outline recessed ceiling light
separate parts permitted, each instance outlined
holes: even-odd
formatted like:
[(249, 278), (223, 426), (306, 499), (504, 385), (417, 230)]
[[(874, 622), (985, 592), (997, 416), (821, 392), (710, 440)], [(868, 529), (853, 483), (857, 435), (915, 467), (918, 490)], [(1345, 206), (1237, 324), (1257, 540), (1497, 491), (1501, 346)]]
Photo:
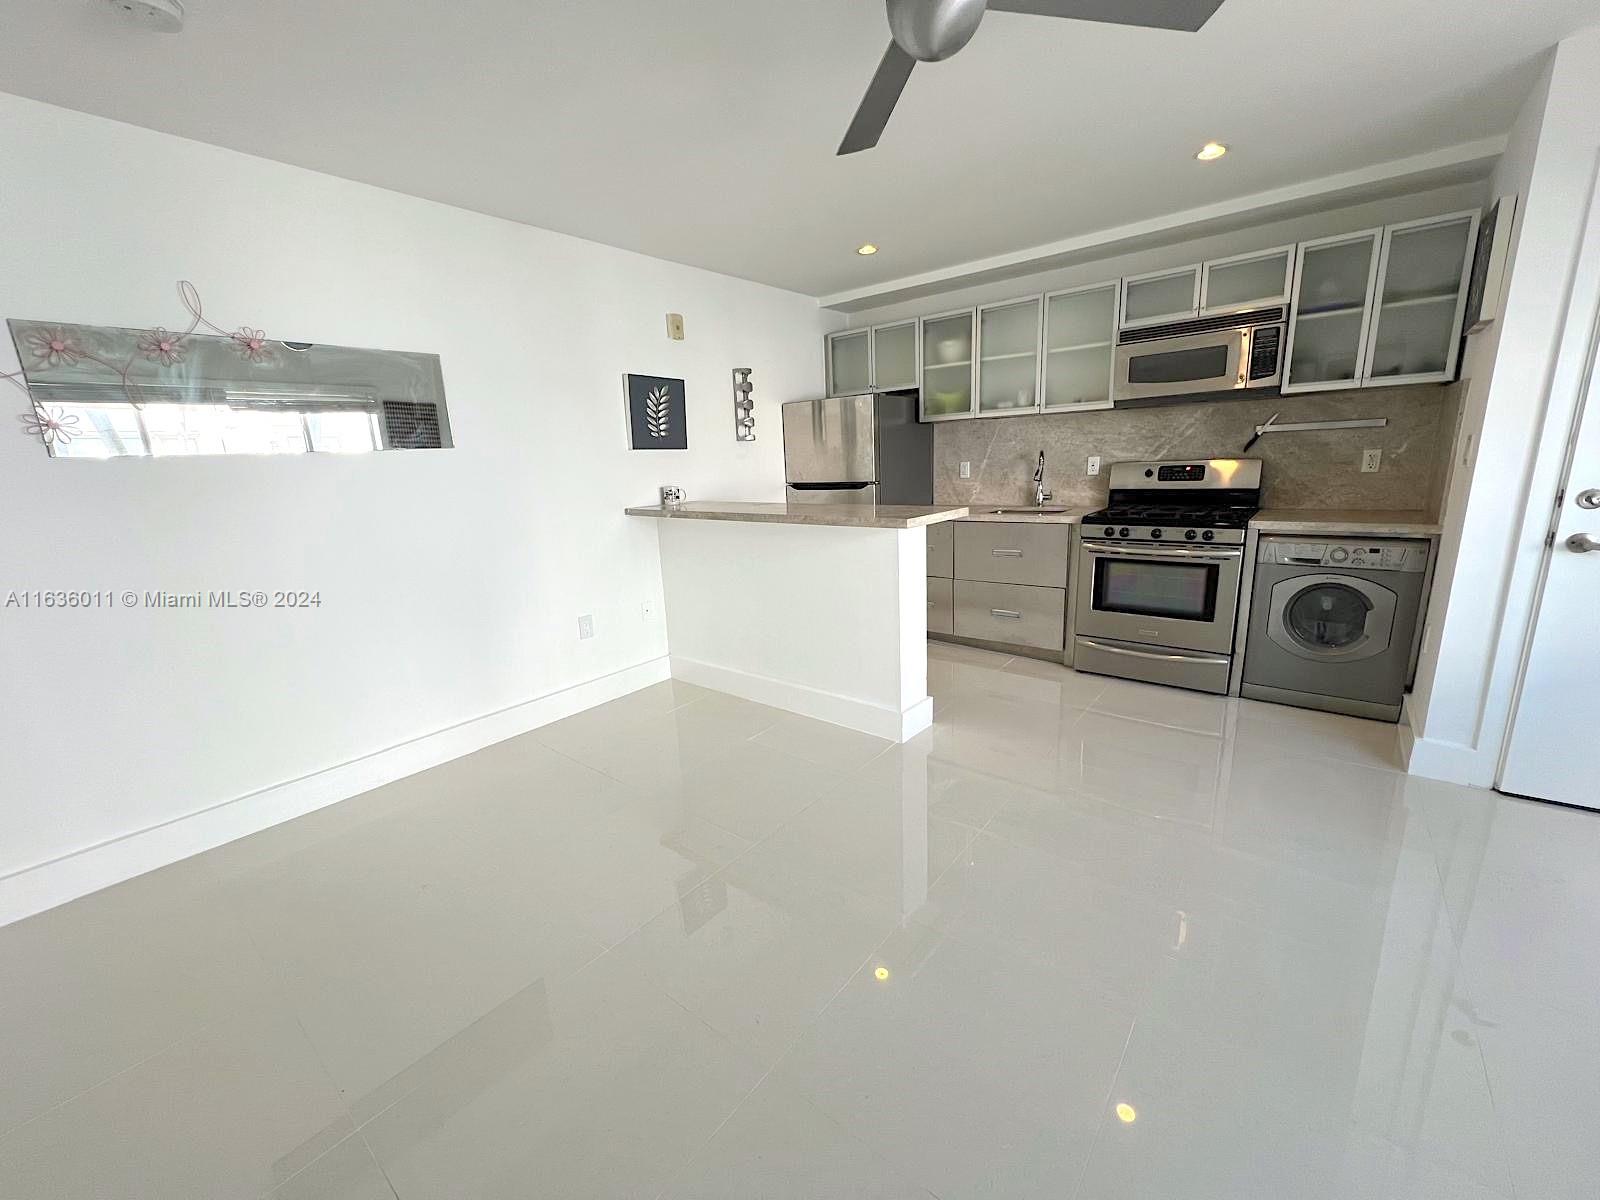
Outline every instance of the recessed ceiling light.
[(1119, 1120), (1126, 1124), (1132, 1124), (1137, 1118), (1137, 1112), (1133, 1106), (1125, 1102), (1115, 1105), (1115, 1112)]
[(1213, 161), (1222, 157), (1228, 152), (1228, 146), (1214, 141), (1206, 143), (1194, 156), (1201, 161)]
[(857, 248), (856, 253), (863, 256), (869, 256), (878, 252), (878, 246), (870, 242), (861, 245)]

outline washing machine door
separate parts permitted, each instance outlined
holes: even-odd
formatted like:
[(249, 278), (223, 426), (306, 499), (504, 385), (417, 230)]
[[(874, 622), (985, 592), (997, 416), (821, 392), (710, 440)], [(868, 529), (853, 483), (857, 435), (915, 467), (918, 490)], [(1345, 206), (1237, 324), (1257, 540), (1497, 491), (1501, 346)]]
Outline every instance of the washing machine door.
[(1354, 662), (1380, 655), (1391, 645), (1397, 601), (1395, 592), (1369, 579), (1353, 575), (1304, 575), (1278, 582), (1272, 589), (1267, 633), (1272, 641), (1290, 653), (1309, 661)]

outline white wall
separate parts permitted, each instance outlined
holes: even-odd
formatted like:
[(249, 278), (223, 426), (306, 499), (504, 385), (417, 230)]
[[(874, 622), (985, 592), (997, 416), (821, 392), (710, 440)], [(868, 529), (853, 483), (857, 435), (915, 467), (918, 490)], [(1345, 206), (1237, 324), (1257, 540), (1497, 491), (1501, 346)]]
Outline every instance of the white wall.
[(926, 529), (882, 529), (668, 519), (653, 521), (659, 532), (673, 676), (899, 742), (920, 732), (932, 722), (932, 703), (927, 694)]
[(1416, 773), (1486, 785), (1494, 781), (1522, 647), (1531, 613), (1555, 484), (1549, 464), (1558, 462), (1576, 402), (1578, 379), (1561, 347), (1564, 328), (1577, 327), (1585, 337), (1593, 317), (1572, 319), (1574, 304), (1593, 310), (1597, 297), (1572, 295), (1572, 279), (1600, 156), (1600, 29), (1592, 29), (1562, 41), (1519, 115), (1492, 185), (1496, 195), (1517, 191), (1522, 197), (1503, 318), (1469, 341), (1463, 364), (1466, 395), (1457, 441), (1436, 585), (1408, 717), (1415, 739), (1409, 765)]
[[(666, 670), (655, 529), (621, 512), (673, 481), (698, 498), (775, 499), (783, 494), (779, 402), (820, 393), (822, 333), (839, 322), (805, 297), (0, 94), (0, 316), (118, 325), (182, 327), (174, 281), (193, 280), (212, 319), (227, 327), (247, 322), (276, 337), (438, 353), (442, 360), (456, 449), (343, 457), (54, 461), (17, 431), (27, 398), (2, 383), (0, 588), (319, 589), (321, 609), (290, 612), (0, 612), (0, 922), (6, 918), (5, 885), (42, 879), (27, 869), (197, 812), (591, 680), (632, 671), (556, 705), (578, 705)], [(620, 381), (626, 370), (686, 378), (691, 450), (647, 453), (627, 450)], [(207, 834), (181, 846), (186, 853), (313, 802), (278, 792), (272, 813), (253, 801), (211, 812)], [(730, 368), (754, 367), (759, 441), (733, 441)], [(171, 856), (184, 838), (159, 836), (136, 863), (104, 861), (67, 889), (80, 889)], [(502, 737), (555, 711), (534, 705), (493, 726)], [(319, 803), (383, 775), (382, 769), (321, 787)], [(667, 311), (686, 315), (688, 341), (665, 339)], [(578, 614), (594, 613), (597, 637), (576, 640)], [(432, 757), (472, 748), (460, 735)], [(0, 371), (17, 365), (5, 338)]]

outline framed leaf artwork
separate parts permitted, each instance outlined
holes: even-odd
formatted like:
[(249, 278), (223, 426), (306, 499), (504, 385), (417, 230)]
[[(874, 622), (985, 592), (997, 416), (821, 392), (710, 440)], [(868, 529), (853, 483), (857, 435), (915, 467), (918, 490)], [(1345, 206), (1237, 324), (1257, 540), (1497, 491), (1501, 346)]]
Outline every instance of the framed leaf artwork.
[(687, 444), (685, 382), (681, 379), (629, 374), (624, 377), (631, 448), (635, 450), (685, 450)]

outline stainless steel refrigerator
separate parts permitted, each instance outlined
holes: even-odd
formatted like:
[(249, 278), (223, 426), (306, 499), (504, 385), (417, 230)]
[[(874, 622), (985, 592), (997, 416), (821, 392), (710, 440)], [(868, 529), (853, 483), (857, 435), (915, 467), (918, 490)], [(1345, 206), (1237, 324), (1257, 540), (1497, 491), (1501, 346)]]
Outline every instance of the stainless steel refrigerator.
[(933, 426), (917, 422), (917, 395), (909, 392), (889, 392), (786, 403), (782, 409), (787, 496), (791, 502), (931, 505), (933, 501)]

